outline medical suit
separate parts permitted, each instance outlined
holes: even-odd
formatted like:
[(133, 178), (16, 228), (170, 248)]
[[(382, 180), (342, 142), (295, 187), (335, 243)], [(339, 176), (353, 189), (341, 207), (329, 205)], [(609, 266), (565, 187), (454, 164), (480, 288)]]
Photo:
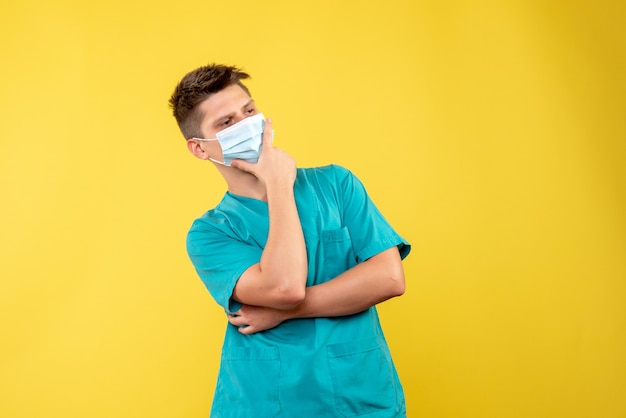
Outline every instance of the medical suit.
[[(288, 320), (272, 329), (249, 335), (240, 334), (235, 326), (228, 324), (223, 345), (219, 374), (210, 417), (228, 418), (303, 417), (343, 417), (386, 418), (406, 416), (404, 393), (380, 325), (376, 307), (371, 307), (360, 313), (346, 316)], [(410, 246), (388, 223), (369, 198), (363, 185), (351, 172), (341, 166), (332, 165), (323, 167), (298, 169), (294, 187), (294, 194), (307, 249), (308, 266), (307, 287), (323, 283), (386, 249), (397, 246), (403, 259), (409, 254)], [(227, 192), (217, 207), (207, 212), (193, 223), (187, 238), (188, 253), (200, 277), (214, 299), (228, 313), (238, 311), (240, 304), (231, 298), (236, 282), (245, 270), (259, 262), (268, 236), (269, 221), (267, 202)]]

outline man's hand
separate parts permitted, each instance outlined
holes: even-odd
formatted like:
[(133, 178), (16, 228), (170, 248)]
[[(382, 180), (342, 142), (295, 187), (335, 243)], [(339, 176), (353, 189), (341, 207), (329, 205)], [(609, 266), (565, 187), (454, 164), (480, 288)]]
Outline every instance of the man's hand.
[(252, 174), (265, 184), (268, 189), (279, 186), (293, 187), (296, 176), (296, 164), (294, 159), (284, 151), (271, 145), (273, 141), (272, 120), (268, 118), (265, 123), (260, 155), (257, 163), (250, 163), (246, 161), (236, 159), (231, 162), (231, 166)]
[(229, 316), (228, 321), (233, 325), (239, 327), (239, 332), (243, 334), (251, 334), (267, 330), (276, 327), (286, 319), (287, 319), (286, 312), (277, 309), (243, 304), (240, 309)]

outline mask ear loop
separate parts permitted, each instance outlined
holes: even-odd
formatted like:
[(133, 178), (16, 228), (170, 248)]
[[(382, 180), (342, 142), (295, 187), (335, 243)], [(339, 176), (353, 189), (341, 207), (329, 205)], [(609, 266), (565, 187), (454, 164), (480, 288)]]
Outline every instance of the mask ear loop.
[(208, 159), (213, 162), (216, 163), (226, 166), (227, 166), (225, 162), (219, 161), (214, 159), (210, 157)]
[[(193, 140), (209, 142), (210, 141), (218, 141), (218, 139), (216, 138), (203, 138), (193, 137), (188, 139), (189, 140)], [(225, 162), (216, 160), (210, 157), (208, 159), (213, 162), (226, 166)]]

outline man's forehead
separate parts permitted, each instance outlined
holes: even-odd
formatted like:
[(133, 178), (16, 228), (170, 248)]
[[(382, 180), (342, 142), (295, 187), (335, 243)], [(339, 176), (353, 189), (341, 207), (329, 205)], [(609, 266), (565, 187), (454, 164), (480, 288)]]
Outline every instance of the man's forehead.
[(222, 118), (238, 111), (254, 102), (254, 100), (239, 86), (235, 84), (227, 87), (224, 89), (207, 97), (199, 106), (199, 108), (204, 115), (203, 122), (209, 122)]

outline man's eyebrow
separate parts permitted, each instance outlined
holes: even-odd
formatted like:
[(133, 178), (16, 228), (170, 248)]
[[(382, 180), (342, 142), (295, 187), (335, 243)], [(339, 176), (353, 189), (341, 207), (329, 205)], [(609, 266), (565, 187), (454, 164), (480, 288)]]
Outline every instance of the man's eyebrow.
[(244, 109), (250, 106), (250, 105), (254, 105), (254, 99), (251, 99), (251, 100), (247, 102), (243, 107), (242, 105), (242, 109)]
[[(222, 116), (218, 118), (213, 122), (213, 126), (217, 126), (223, 121), (229, 118), (234, 116), (235, 112), (230, 113)], [(252, 99), (242, 106), (242, 110), (243, 109), (255, 104), (254, 99)]]

